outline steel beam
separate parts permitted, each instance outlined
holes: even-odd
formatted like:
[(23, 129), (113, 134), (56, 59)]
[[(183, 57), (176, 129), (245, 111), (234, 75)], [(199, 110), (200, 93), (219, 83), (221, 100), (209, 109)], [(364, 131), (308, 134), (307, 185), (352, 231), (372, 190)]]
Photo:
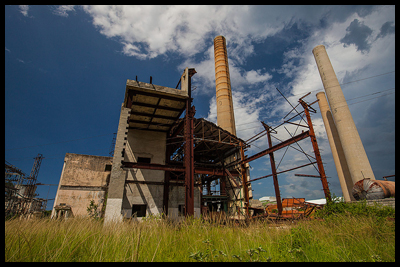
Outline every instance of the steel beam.
[(312, 123), (309, 111), (309, 107), (307, 103), (306, 103), (301, 99), (299, 99), (300, 104), (303, 106), (309, 128), (309, 136), (310, 136), (314, 152), (317, 163), (319, 173), (321, 177), (320, 177), (324, 192), (326, 198), (330, 200), (331, 200), (331, 197), (329, 187), (326, 179), (326, 175), (324, 169), (321, 156), (319, 150)]
[[(282, 203), (280, 195), (279, 185), (277, 175), (274, 156), (273, 152), (270, 152), (269, 155), (270, 160), (271, 168), (273, 179), (274, 187), (276, 198), (278, 211), (278, 215), (282, 215)], [(266, 128), (267, 132), (268, 142), (270, 149), (272, 146), (271, 133), (271, 129), (268, 125)]]
[[(181, 172), (185, 172), (185, 166), (168, 165), (156, 164), (152, 163), (148, 164), (149, 163), (143, 163), (129, 162), (121, 161), (123, 168), (130, 169), (142, 169), (161, 170), (166, 171)], [(225, 176), (227, 170), (221, 169), (210, 168), (202, 167), (195, 167), (194, 169), (194, 173), (198, 174), (202, 174), (218, 176)], [(240, 175), (237, 171), (233, 170), (231, 172), (230, 170), (230, 175), (234, 177), (239, 177)]]
[(242, 159), (240, 166), (241, 167), (242, 183), (244, 194), (245, 204), (245, 208), (247, 216), (250, 216), (249, 211), (249, 195), (247, 181), (247, 177), (245, 165), (247, 163), (243, 160), (245, 159), (244, 152), (244, 145), (242, 141), (240, 143), (240, 147), (241, 161)]
[(252, 156), (246, 158), (241, 160), (243, 163), (247, 163), (259, 158), (268, 154), (276, 151), (282, 148), (292, 144), (301, 140), (309, 136), (309, 131), (306, 131), (302, 133), (284, 141), (278, 144), (260, 152)]

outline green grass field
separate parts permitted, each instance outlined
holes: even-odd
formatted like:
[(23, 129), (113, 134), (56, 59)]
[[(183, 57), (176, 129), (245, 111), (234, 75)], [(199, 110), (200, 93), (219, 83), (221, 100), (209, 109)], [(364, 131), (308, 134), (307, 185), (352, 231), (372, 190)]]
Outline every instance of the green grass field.
[(323, 220), (301, 221), (283, 224), (278, 227), (266, 222), (253, 222), (246, 226), (211, 224), (198, 219), (188, 219), (178, 224), (158, 219), (150, 219), (143, 223), (128, 222), (104, 226), (100, 220), (74, 218), (63, 221), (46, 219), (30, 220), (22, 220), (16, 219), (5, 221), (5, 261), (138, 261), (142, 262), (161, 261), (307, 261), (395, 261), (395, 221), (372, 216), (352, 215), (345, 212), (328, 216)]

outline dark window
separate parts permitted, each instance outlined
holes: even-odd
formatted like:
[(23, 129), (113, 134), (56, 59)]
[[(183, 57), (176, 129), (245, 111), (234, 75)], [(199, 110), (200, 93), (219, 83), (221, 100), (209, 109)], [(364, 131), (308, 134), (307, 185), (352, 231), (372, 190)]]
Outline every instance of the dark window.
[(151, 158), (145, 157), (138, 157), (137, 162), (138, 163), (150, 163), (151, 162)]
[(136, 205), (137, 204), (133, 205), (132, 206), (132, 217), (136, 216), (137, 217), (145, 217), (146, 215), (146, 209), (147, 205), (145, 204), (140, 204)]
[(185, 215), (185, 205), (178, 205), (178, 216), (182, 216)]
[(105, 167), (105, 171), (111, 171), (112, 167), (112, 165), (110, 164), (106, 164)]

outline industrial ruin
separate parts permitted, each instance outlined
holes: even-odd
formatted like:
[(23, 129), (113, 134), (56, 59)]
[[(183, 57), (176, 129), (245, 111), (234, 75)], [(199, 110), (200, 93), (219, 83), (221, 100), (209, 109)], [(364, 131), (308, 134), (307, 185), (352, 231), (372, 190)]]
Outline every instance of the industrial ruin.
[[(308, 202), (303, 199), (282, 199), (279, 190), (278, 174), (313, 165), (319, 175), (294, 174), (298, 176), (311, 176), (320, 179), (325, 198), (331, 199), (329, 187), (314, 131), (310, 113), (317, 113), (312, 105), (318, 101), (335, 162), (345, 201), (354, 200), (369, 194), (351, 192), (354, 184), (366, 178), (375, 179), (348, 108), (339, 109), (334, 105), (338, 100), (343, 107), (344, 97), (324, 47), (318, 45), (313, 51), (329, 102), (327, 102), (324, 93), (317, 93), (317, 100), (309, 104), (302, 99), (311, 93), (300, 98), (295, 108), (277, 88), (278, 91), (293, 108), (284, 118), (289, 118), (279, 125), (272, 127), (263, 122), (264, 130), (247, 140), (237, 138), (235, 124), (226, 40), (223, 36), (217, 36), (214, 40), (215, 75), (217, 110), (217, 125), (202, 118), (195, 118), (196, 109), (192, 106), (191, 79), (197, 73), (194, 68), (185, 68), (175, 88), (171, 88), (153, 84), (150, 76), (150, 83), (127, 79), (124, 99), (121, 110), (113, 157), (97, 157), (86, 155), (67, 154), (53, 211), (53, 218), (69, 212), (70, 216), (84, 214), (91, 199), (98, 204), (101, 216), (108, 222), (132, 218), (140, 218), (151, 215), (162, 215), (174, 219), (218, 213), (234, 219), (262, 216), (291, 217), (308, 215), (319, 206)], [(309, 155), (300, 149), (311, 162), (284, 171), (276, 172), (274, 152), (292, 145), (305, 138), (310, 138), (314, 155)], [(252, 197), (251, 182), (272, 176), (277, 204), (264, 208), (256, 205)], [(249, 163), (265, 155), (269, 155), (272, 174), (250, 179)], [(296, 124), (297, 128), (290, 138), (273, 145), (272, 140), (278, 128), (286, 124)], [(269, 147), (253, 155), (245, 155), (246, 150), (255, 140), (267, 135)], [(295, 134), (299, 126), (303, 129), (300, 134)], [(383, 196), (394, 196), (394, 191)], [(329, 106), (336, 112), (331, 114)], [(299, 105), (303, 110), (296, 110)]]
[(36, 182), (42, 160), (44, 157), (39, 153), (35, 160), (30, 175), (28, 176), (18, 168), (5, 161), (5, 218), (10, 218), (16, 216), (24, 216), (28, 218), (39, 215), (45, 210), (47, 203), (47, 199), (37, 198), (35, 193), (37, 185), (42, 185)]
[[(118, 128), (113, 144), (113, 151), (109, 157), (66, 153), (51, 218), (67, 218), (77, 216), (88, 216), (89, 205), (95, 205), (97, 214), (107, 222), (118, 222), (134, 218), (138, 220), (147, 216), (161, 216), (176, 220), (189, 216), (199, 217), (218, 214), (236, 220), (247, 218), (296, 218), (310, 215), (320, 205), (309, 203), (303, 198), (281, 199), (278, 175), (312, 165), (316, 171), (316, 175), (294, 174), (298, 176), (306, 176), (320, 179), (325, 198), (331, 200), (331, 195), (310, 114), (317, 111), (311, 106), (318, 102), (336, 167), (345, 201), (394, 197), (394, 182), (376, 180), (324, 46), (315, 46), (313, 52), (328, 100), (323, 92), (318, 93), (316, 102), (308, 103), (303, 100), (309, 93), (299, 98), (297, 106), (293, 106), (281, 92), (277, 90), (292, 108), (281, 125), (273, 126), (260, 122), (265, 129), (247, 140), (236, 137), (236, 131), (226, 41), (223, 36), (217, 36), (214, 41), (215, 76), (217, 109), (217, 125), (203, 118), (195, 118), (196, 110), (192, 103), (192, 77), (197, 73), (194, 68), (185, 68), (175, 88), (152, 84), (152, 76), (149, 83), (128, 79), (120, 112)], [(6, 210), (33, 209), (32, 194), (35, 182), (31, 173), (25, 194), (16, 186), (6, 186)], [(277, 172), (275, 164), (274, 152), (290, 147), (303, 153), (310, 163)], [(275, 193), (275, 204), (263, 207), (258, 200), (253, 200), (251, 182), (272, 176)], [(269, 155), (272, 174), (250, 179), (250, 162)], [(247, 150), (253, 142), (264, 136), (268, 137), (268, 147), (253, 155), (246, 155)], [(313, 155), (307, 154), (297, 142), (310, 137)], [(280, 140), (275, 135), (282, 126), (292, 137), (286, 140)], [(9, 168), (8, 177), (6, 163), (6, 179), (12, 175), (20, 175), (17, 169)], [(286, 124), (297, 125), (296, 130), (292, 134), (286, 129)], [(279, 141), (274, 146), (272, 138)]]

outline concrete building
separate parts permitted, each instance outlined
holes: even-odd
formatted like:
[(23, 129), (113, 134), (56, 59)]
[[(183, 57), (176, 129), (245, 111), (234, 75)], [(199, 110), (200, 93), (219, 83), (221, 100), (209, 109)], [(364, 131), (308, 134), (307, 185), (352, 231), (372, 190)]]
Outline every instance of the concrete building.
[[(113, 158), (106, 158), (113, 164), (108, 173), (109, 179), (92, 179), (95, 184), (84, 184), (82, 175), (73, 175), (69, 173), (71, 160), (66, 157), (54, 208), (53, 214), (64, 213), (76, 216), (87, 209), (90, 199), (94, 199), (104, 213), (105, 222), (119, 222), (124, 219), (135, 218), (139, 220), (143, 217), (152, 215), (167, 216), (172, 219), (178, 219), (188, 215), (196, 217), (211, 211), (224, 213), (229, 216), (243, 216), (248, 210), (252, 196), (248, 163), (240, 163), (244, 158), (244, 141), (236, 136), (225, 38), (219, 35), (215, 40), (215, 53), (216, 87), (218, 107), (218, 126), (204, 119), (195, 118), (195, 108), (192, 104), (191, 89), (191, 77), (197, 72), (192, 68), (186, 68), (180, 78), (176, 88), (162, 86), (148, 83), (128, 79), (126, 84), (124, 102), (122, 102)], [(92, 194), (87, 194), (80, 207), (75, 201), (78, 191), (67, 191), (72, 186), (81, 191), (90, 189)], [(219, 185), (219, 190), (211, 190), (212, 185)], [(70, 180), (73, 184), (64, 184)]]
[(112, 158), (108, 157), (76, 154), (70, 153), (66, 153), (63, 167), (57, 192), (55, 199), (51, 216), (53, 218), (67, 216), (87, 216), (87, 209), (89, 206), (92, 199), (97, 206), (101, 217), (105, 210), (104, 202), (106, 198), (112, 163)]
[[(166, 87), (127, 79), (124, 103), (122, 104), (111, 173), (105, 217), (105, 222), (118, 221), (135, 216), (138, 218), (150, 215), (166, 215), (170, 218), (176, 219), (184, 215), (193, 215), (197, 217), (203, 212), (211, 209), (218, 204), (221, 210), (231, 213), (237, 212), (236, 208), (242, 197), (239, 174), (235, 169), (234, 159), (238, 159), (240, 139), (227, 131), (206, 120), (194, 118), (195, 109), (191, 105), (190, 89), (191, 85), (191, 77), (196, 73), (194, 69), (186, 68), (179, 81), (180, 89)], [(213, 194), (208, 190), (212, 181), (217, 181), (220, 185), (220, 192)], [(186, 110), (184, 118), (179, 117)]]
[[(92, 199), (98, 207), (99, 215), (105, 218), (105, 222), (117, 222), (134, 217), (139, 220), (146, 216), (154, 215), (158, 216), (165, 215), (172, 219), (179, 219), (187, 215), (198, 217), (202, 213), (213, 211), (221, 212), (231, 216), (244, 215), (246, 204), (245, 193), (239, 164), (241, 157), (241, 145), (244, 141), (213, 123), (201, 118), (194, 118), (195, 108), (191, 106), (190, 87), (190, 77), (196, 73), (194, 69), (186, 68), (179, 81), (180, 89), (166, 87), (128, 79), (126, 84), (124, 101), (121, 108), (113, 158), (69, 153), (66, 154), (51, 218), (84, 216), (88, 216), (87, 210)], [(247, 185), (248, 199), (252, 198), (251, 186)], [(215, 191), (211, 190), (211, 184), (219, 185), (219, 190)], [(244, 170), (249, 181), (248, 163)]]
[(356, 183), (356, 182), (365, 178), (375, 179), (375, 177), (357, 130), (344, 96), (327, 53), (323, 45), (317, 45), (312, 51), (318, 67), (321, 78), (329, 104), (335, 126), (343, 149), (343, 153), (350, 173), (352, 185)]

